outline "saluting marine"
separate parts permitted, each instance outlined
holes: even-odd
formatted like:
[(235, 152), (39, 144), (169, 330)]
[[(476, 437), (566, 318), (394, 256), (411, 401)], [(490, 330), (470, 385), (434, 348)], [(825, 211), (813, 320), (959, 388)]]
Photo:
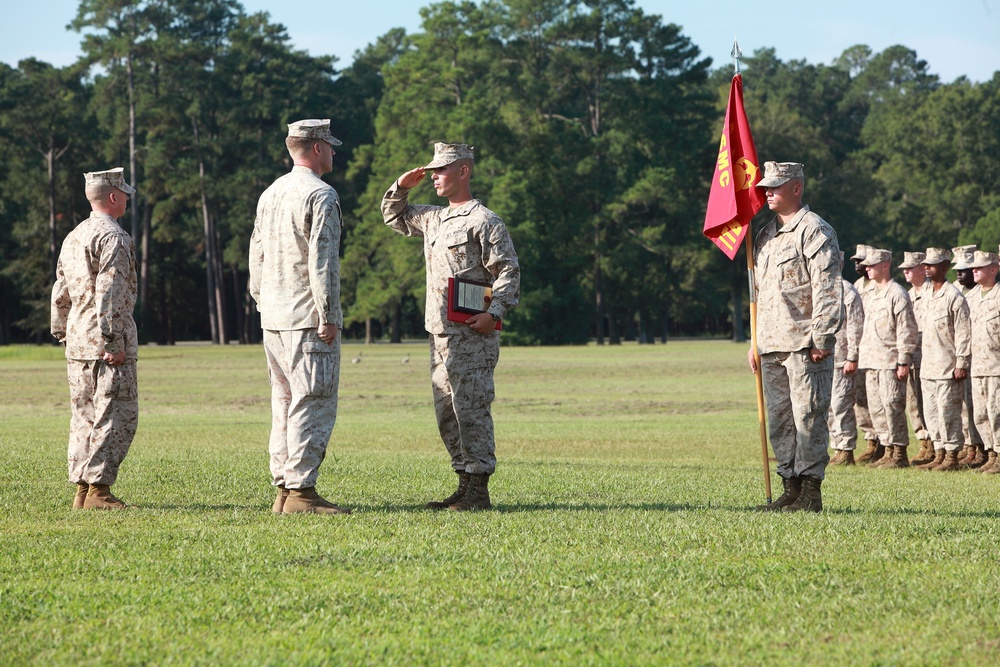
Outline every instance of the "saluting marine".
[[(385, 224), (402, 235), (423, 237), (426, 277), (425, 327), (429, 333), (432, 386), (439, 432), (459, 479), (456, 491), (446, 499), (426, 503), (428, 509), (476, 510), (492, 508), (487, 484), (496, 467), (494, 426), (491, 411), (494, 394), (494, 370), (499, 358), (499, 334), (496, 323), (519, 302), (520, 267), (513, 243), (501, 218), (471, 196), (470, 182), (475, 162), (473, 148), (465, 144), (436, 143), (432, 162), (403, 173), (383, 196), (382, 209)], [(490, 284), (493, 295), (485, 312), (474, 314), (461, 322), (448, 319), (448, 278), (458, 278)], [(429, 173), (437, 194), (448, 199), (448, 207), (409, 204), (408, 195)]]

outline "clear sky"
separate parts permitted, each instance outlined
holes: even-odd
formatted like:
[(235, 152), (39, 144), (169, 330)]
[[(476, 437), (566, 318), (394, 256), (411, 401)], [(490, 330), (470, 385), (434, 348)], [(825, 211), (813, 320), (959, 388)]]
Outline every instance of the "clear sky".
[[(930, 71), (947, 83), (963, 75), (978, 83), (990, 79), (1000, 68), (1000, 0), (840, 0), (836, 2), (805, 1), (776, 3), (724, 0), (637, 0), (637, 7), (681, 26), (683, 31), (717, 67), (728, 63), (734, 34), (746, 55), (761, 47), (774, 47), (780, 60), (802, 59), (815, 64), (827, 64), (853, 44), (866, 44), (876, 52), (897, 43), (915, 50), (918, 56), (928, 62)], [(355, 53), (395, 26), (414, 33), (420, 29), (419, 8), (431, 4), (430, 0), (242, 0), (248, 12), (267, 11), (274, 21), (286, 26), (294, 46), (316, 55), (336, 54), (341, 68), (349, 65)], [(78, 0), (40, 0), (39, 4), (27, 2), (5, 3), (0, 31), (0, 60), (14, 66), (22, 58), (33, 56), (58, 66), (68, 65), (79, 56), (80, 35), (64, 28), (76, 14)]]

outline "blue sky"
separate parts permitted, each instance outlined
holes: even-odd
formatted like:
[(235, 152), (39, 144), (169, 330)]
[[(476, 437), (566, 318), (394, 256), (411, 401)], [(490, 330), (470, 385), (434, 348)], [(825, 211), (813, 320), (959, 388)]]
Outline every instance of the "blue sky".
[[(683, 32), (718, 66), (728, 63), (734, 33), (746, 55), (761, 47), (774, 47), (780, 60), (803, 59), (811, 63), (827, 63), (854, 44), (867, 44), (876, 52), (898, 43), (913, 49), (945, 83), (964, 75), (973, 81), (988, 81), (1000, 67), (1000, 0), (843, 0), (832, 2), (771, 3), (725, 0), (638, 0), (637, 7), (681, 26)], [(354, 52), (394, 27), (404, 27), (409, 33), (420, 30), (419, 8), (431, 4), (429, 0), (242, 0), (247, 11), (269, 11), (273, 21), (285, 24), (294, 46), (316, 55), (336, 54), (341, 68), (350, 64)], [(80, 35), (64, 29), (77, 12), (78, 0), (42, 0), (42, 7), (33, 3), (7, 3), (0, 26), (0, 61), (13, 65), (30, 55), (61, 67), (78, 58)]]

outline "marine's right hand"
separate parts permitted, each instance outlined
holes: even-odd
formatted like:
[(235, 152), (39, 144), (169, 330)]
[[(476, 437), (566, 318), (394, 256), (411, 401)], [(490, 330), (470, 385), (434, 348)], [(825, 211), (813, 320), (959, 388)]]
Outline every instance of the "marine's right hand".
[(753, 347), (748, 349), (748, 363), (752, 372), (752, 373), (756, 374), (757, 368), (755, 353)]
[(425, 167), (418, 167), (405, 173), (397, 179), (397, 183), (401, 187), (409, 189), (414, 187), (420, 183), (425, 176)]

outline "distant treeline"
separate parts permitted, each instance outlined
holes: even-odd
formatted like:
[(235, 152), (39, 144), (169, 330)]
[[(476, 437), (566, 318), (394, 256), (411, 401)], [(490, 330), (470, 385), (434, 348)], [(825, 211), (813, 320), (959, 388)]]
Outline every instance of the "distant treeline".
[[(49, 299), (56, 255), (67, 232), (90, 212), (83, 194), (83, 172), (122, 165), (139, 190), (122, 224), (135, 238), (141, 265), (137, 317), (143, 342), (259, 340), (259, 322), (247, 291), (247, 250), (258, 194), (291, 166), (283, 144), (287, 121), (328, 116), (342, 142), (330, 180), (343, 199), (342, 296), (349, 337), (391, 340), (422, 335), (423, 263), (419, 240), (399, 238), (384, 227), (378, 207), (382, 194), (401, 172), (429, 161), (434, 141), (466, 142), (478, 150), (472, 192), (505, 219), (518, 250), (523, 269), (521, 306), (510, 316), (503, 340), (520, 345), (662, 340), (675, 335), (744, 335), (745, 260), (729, 261), (701, 232), (733, 64), (710, 62), (668, 17), (646, 14), (630, 0), (505, 0), (435, 3), (423, 9), (421, 32), (389, 31), (341, 70), (334, 57), (315, 57), (292, 48), (286, 31), (265, 13), (247, 14), (236, 0), (83, 0), (70, 25), (81, 33), (83, 57), (64, 69), (31, 58), (0, 70), (0, 342), (48, 341)], [(972, 243), (996, 251), (1000, 235), (1000, 72), (987, 83), (940, 82), (911, 49), (897, 45), (877, 54), (858, 44), (828, 65), (778, 61), (773, 49), (761, 49), (743, 61), (746, 108), (761, 160), (798, 161), (806, 164), (806, 202), (836, 228), (843, 250), (864, 242), (898, 251)], [(421, 186), (412, 200), (439, 204), (430, 188)]]

